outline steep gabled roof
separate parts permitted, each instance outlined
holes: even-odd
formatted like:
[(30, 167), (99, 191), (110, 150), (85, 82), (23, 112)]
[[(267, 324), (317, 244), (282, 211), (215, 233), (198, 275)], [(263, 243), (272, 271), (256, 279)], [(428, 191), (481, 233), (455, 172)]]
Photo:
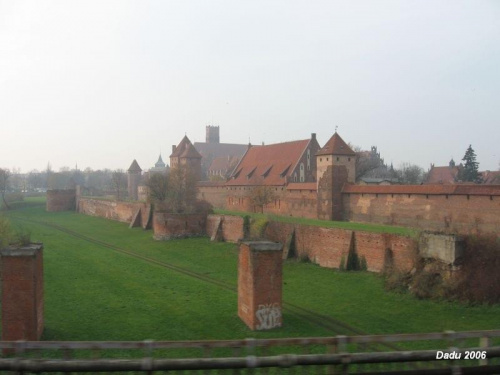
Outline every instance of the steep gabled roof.
[(191, 142), (187, 136), (184, 136), (184, 137), (179, 144), (175, 149), (170, 156), (171, 157), (195, 158), (201, 158), (201, 156), (198, 152), (194, 147)]
[(248, 144), (239, 144), (217, 143), (207, 143), (195, 142), (194, 146), (201, 155), (206, 158), (215, 158), (220, 157), (235, 156), (241, 158), (248, 148)]
[(425, 184), (455, 184), (457, 181), (457, 176), (460, 168), (456, 167), (444, 166), (439, 167), (432, 167), (429, 171)]
[[(286, 178), (290, 176), (293, 171), (289, 166), (297, 164), (304, 151), (309, 146), (310, 139), (302, 140), (283, 143), (259, 146), (253, 146), (248, 149), (226, 185), (231, 186), (254, 186), (258, 185), (281, 186), (286, 184)], [(286, 170), (286, 173), (281, 173)]]
[(500, 171), (483, 171), (485, 172), (480, 172), (481, 175), (483, 180), (482, 183), (485, 184), (500, 184)]
[(179, 156), (182, 158), (197, 158), (201, 159), (202, 157), (192, 144), (189, 141), (189, 144), (186, 144), (185, 148), (181, 155)]
[(343, 139), (339, 136), (336, 131), (333, 136), (329, 140), (318, 152), (317, 155), (337, 155), (356, 156), (355, 152), (347, 145)]
[(128, 172), (141, 172), (142, 170), (135, 159), (134, 159), (128, 170)]
[(231, 156), (228, 156), (224, 157), (218, 157), (213, 160), (208, 169), (210, 171), (218, 171), (220, 170), (226, 172), (230, 170), (228, 169), (234, 168), (239, 161), (238, 157)]

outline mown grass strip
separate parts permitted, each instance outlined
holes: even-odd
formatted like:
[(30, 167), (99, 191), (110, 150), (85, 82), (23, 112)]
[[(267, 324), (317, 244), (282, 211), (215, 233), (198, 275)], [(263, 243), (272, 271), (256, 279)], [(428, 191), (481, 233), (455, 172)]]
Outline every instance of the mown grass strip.
[(353, 222), (335, 221), (330, 221), (314, 219), (267, 214), (253, 213), (216, 209), (215, 213), (220, 214), (244, 217), (249, 216), (256, 219), (267, 219), (270, 221), (275, 221), (287, 223), (317, 226), (328, 228), (337, 228), (349, 230), (365, 231), (370, 232), (396, 234), (411, 237), (416, 237), (419, 232), (417, 229), (413, 228), (375, 224)]

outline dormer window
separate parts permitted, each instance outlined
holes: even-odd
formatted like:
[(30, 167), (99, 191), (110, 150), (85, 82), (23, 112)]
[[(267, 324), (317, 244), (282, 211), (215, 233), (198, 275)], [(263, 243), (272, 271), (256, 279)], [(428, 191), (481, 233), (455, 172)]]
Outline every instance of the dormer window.
[(233, 179), (234, 179), (238, 178), (242, 170), (242, 168), (241, 168), (233, 175)]
[(266, 178), (269, 174), (273, 166), (272, 165), (268, 167), (262, 175), (262, 177)]
[(247, 176), (247, 179), (250, 179), (253, 175), (257, 167), (255, 167), (247, 174), (246, 178)]
[(289, 165), (280, 173), (280, 177), (282, 178), (286, 176), (291, 166), (291, 164)]

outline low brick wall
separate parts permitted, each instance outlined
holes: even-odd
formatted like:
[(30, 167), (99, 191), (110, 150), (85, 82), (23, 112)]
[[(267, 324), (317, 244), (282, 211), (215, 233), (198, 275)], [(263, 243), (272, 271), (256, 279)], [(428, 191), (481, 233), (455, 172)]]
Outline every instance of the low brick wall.
[(165, 240), (177, 238), (183, 238), (201, 236), (206, 234), (207, 219), (205, 214), (177, 214), (161, 212), (153, 212), (153, 224), (154, 238), (158, 240)]
[(48, 190), (47, 192), (46, 211), (50, 212), (67, 211), (74, 211), (76, 207), (76, 189), (69, 189), (67, 190)]
[[(353, 246), (359, 256), (364, 256), (367, 262), (368, 271), (379, 272), (383, 270), (386, 250), (391, 249), (393, 256), (394, 265), (397, 269), (408, 271), (414, 267), (418, 250), (418, 242), (412, 238), (390, 234), (347, 230), (335, 228), (328, 228), (271, 221), (266, 227), (265, 238), (275, 242), (279, 242), (285, 246), (290, 242), (292, 233), (295, 233), (293, 247), (296, 256), (300, 258), (307, 258), (314, 263), (326, 268), (339, 268), (343, 257), (346, 262), (350, 248)], [(222, 236), (224, 240), (234, 242), (243, 235), (243, 218), (237, 217), (230, 222), (231, 216), (224, 216), (223, 220), (228, 224), (222, 227)], [(216, 224), (221, 215), (210, 215), (207, 224), (207, 233), (210, 237), (216, 229)]]
[(222, 221), (222, 233), (221, 233), (223, 242), (224, 241), (237, 243), (240, 240), (244, 239), (244, 219), (238, 216), (222, 215), (210, 215), (207, 217), (206, 228), (206, 232), (210, 237), (214, 234), (217, 229), (217, 225), (220, 218)]
[(90, 198), (80, 197), (78, 203), (77, 211), (87, 215), (101, 217), (122, 222), (130, 223), (138, 209), (141, 209), (141, 217), (142, 223), (146, 223), (148, 219), (149, 209), (150, 205), (146, 203), (136, 202), (125, 202), (94, 199)]

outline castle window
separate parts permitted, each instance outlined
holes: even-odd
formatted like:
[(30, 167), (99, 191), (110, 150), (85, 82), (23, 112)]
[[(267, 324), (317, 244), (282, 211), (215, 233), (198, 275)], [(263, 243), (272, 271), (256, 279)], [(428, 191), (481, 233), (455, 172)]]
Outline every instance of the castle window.
[(322, 158), (320, 158), (320, 162), (322, 162)]
[(326, 158), (326, 161), (329, 161), (329, 158)]
[(307, 169), (310, 170), (310, 149), (307, 149)]
[(338, 157), (335, 159), (338, 161), (340, 161), (340, 158)]
[(351, 158), (349, 156), (348, 161), (351, 161)]

